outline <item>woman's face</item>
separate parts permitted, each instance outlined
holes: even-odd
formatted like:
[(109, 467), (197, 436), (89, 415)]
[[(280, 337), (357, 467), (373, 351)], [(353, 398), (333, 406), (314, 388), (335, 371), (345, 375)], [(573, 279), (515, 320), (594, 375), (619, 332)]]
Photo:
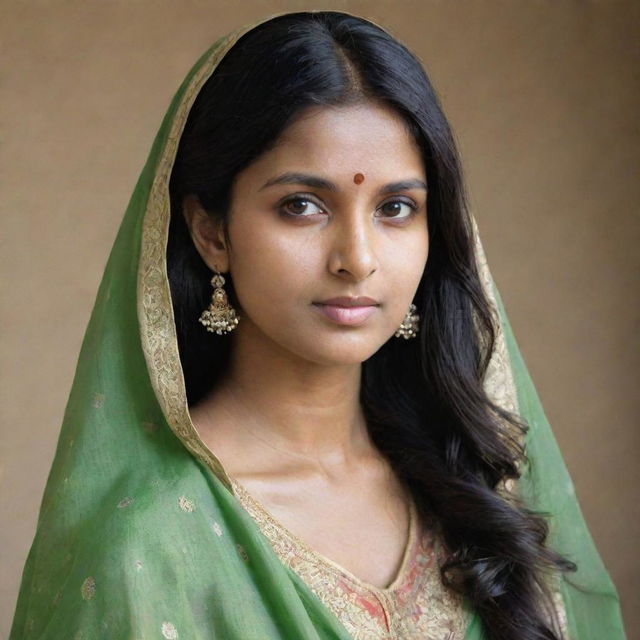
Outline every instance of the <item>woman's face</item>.
[[(238, 339), (252, 339), (310, 361), (327, 364), (352, 364), (367, 360), (396, 332), (412, 301), (427, 260), (428, 248), (426, 176), (419, 148), (395, 111), (370, 103), (347, 107), (310, 107), (286, 129), (276, 145), (238, 175), (233, 186), (228, 228), (230, 243), (224, 253), (212, 248), (205, 261), (221, 270), (229, 270), (240, 305), (240, 324), (234, 333)], [(355, 301), (342, 300), (331, 306), (326, 301), (335, 298), (371, 298), (348, 310), (342, 307)]]

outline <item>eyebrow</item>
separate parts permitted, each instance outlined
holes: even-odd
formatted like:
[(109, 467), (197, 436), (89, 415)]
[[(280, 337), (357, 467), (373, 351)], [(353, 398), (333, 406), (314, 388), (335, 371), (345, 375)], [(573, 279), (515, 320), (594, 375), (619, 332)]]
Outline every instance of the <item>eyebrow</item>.
[[(336, 184), (328, 180), (315, 175), (296, 172), (287, 172), (270, 179), (258, 190), (262, 190), (274, 185), (287, 184), (300, 184), (319, 189), (323, 189), (328, 191), (337, 192), (338, 188)], [(427, 192), (427, 186), (424, 181), (417, 179), (408, 179), (389, 183), (379, 189), (378, 195), (383, 195), (391, 193), (413, 189), (423, 189)]]

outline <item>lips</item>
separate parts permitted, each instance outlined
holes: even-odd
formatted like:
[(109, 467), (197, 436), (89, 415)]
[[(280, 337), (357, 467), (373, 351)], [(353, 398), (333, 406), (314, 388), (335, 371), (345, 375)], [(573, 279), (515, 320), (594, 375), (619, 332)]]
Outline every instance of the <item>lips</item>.
[(347, 307), (364, 306), (373, 306), (378, 305), (377, 301), (369, 297), (363, 296), (359, 296), (357, 297), (336, 297), (315, 303), (318, 304)]
[(347, 325), (351, 326), (361, 324), (374, 314), (379, 304), (376, 300), (365, 296), (357, 297), (337, 297), (314, 303), (314, 306), (326, 317), (335, 323), (341, 325)]

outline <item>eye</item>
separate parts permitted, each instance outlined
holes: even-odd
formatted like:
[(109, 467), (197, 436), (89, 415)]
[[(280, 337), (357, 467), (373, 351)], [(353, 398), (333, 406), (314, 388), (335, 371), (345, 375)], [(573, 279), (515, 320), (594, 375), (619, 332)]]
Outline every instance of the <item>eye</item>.
[(304, 217), (319, 213), (323, 213), (322, 209), (308, 197), (298, 195), (286, 199), (282, 201), (278, 208), (280, 213), (294, 217)]
[(417, 208), (416, 205), (408, 201), (396, 199), (387, 202), (381, 205), (380, 209), (383, 213), (385, 217), (389, 217), (395, 219), (405, 219), (411, 216)]

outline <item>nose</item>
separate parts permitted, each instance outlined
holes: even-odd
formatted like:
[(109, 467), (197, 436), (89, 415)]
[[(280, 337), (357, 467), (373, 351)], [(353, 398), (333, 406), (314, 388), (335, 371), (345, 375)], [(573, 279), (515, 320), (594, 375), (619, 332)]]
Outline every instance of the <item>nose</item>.
[(370, 276), (379, 267), (376, 253), (374, 221), (363, 215), (345, 215), (340, 221), (336, 220), (333, 231), (329, 261), (329, 269), (333, 274), (359, 282)]

